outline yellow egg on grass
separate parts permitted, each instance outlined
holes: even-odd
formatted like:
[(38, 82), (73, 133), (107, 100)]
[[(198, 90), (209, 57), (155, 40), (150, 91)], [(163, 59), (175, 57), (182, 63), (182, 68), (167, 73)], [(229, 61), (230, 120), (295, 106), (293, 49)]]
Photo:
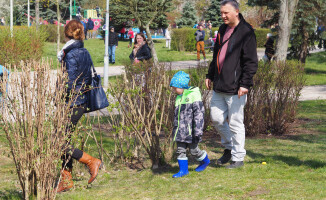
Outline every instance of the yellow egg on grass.
[(262, 162), (263, 166), (264, 165), (268, 164), (266, 162)]

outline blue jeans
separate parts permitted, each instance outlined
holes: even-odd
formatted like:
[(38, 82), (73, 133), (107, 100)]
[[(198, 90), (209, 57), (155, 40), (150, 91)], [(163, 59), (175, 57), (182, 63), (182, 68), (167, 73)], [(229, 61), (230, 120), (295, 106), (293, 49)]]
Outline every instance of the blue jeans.
[(109, 62), (111, 63), (115, 63), (115, 54), (116, 46), (114, 45), (109, 45), (109, 50), (108, 48), (109, 54)]

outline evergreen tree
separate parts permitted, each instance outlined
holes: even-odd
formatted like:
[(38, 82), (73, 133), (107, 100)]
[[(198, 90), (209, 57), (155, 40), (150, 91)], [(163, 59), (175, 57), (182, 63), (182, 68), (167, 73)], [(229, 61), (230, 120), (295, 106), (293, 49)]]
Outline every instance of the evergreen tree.
[(195, 10), (194, 6), (190, 1), (186, 2), (183, 8), (183, 12), (181, 17), (178, 21), (177, 19), (177, 25), (180, 27), (184, 27), (188, 26), (189, 27), (193, 27), (197, 22), (196, 10)]
[(205, 15), (206, 21), (210, 20), (212, 24), (213, 27), (219, 27), (222, 23), (223, 25), (223, 21), (220, 15), (220, 0), (211, 0), (211, 2), (209, 8), (207, 10)]
[[(48, 21), (52, 19), (56, 20), (57, 18), (57, 5), (56, 1), (40, 1), (40, 5), (39, 9), (40, 17), (41, 18)], [(27, 2), (25, 2), (14, 6), (14, 24), (17, 25), (26, 25), (27, 23)], [(63, 22), (68, 19), (69, 19), (69, 0), (64, 0), (66, 1), (60, 1), (61, 15), (62, 22)], [(35, 1), (30, 3), (30, 13), (31, 17), (35, 19)]]
[[(119, 32), (123, 27), (132, 27), (136, 24), (134, 24), (135, 20), (130, 10), (120, 8), (124, 5), (122, 5), (118, 2), (114, 1), (111, 1), (110, 4), (110, 22), (109, 20), (110, 26), (115, 26), (115, 30)], [(105, 19), (106, 21), (105, 15), (103, 15), (104, 19), (103, 25), (104, 24), (106, 23)]]
[(169, 23), (167, 17), (165, 13), (162, 13), (151, 23), (150, 28), (153, 29), (157, 29), (162, 28), (166, 29), (168, 27)]
[(325, 15), (326, 11), (326, 4), (321, 0), (309, 0), (311, 1), (300, 0), (297, 9), (295, 18), (294, 18), (290, 43), (291, 43), (290, 53), (291, 57), (295, 58), (299, 60), (303, 63), (305, 63), (307, 55), (308, 55), (310, 47), (315, 46), (314, 42), (318, 39), (316, 33), (315, 35), (316, 29), (316, 18), (321, 18)]

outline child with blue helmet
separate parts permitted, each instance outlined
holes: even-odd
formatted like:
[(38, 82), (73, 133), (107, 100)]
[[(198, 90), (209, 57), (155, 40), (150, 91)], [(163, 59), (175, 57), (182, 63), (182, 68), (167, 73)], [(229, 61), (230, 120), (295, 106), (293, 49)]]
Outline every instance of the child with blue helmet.
[(197, 144), (201, 141), (201, 137), (203, 133), (204, 123), (204, 115), (205, 111), (200, 91), (198, 87), (190, 87), (188, 86), (190, 78), (188, 74), (182, 71), (180, 71), (175, 74), (171, 80), (170, 85), (173, 89), (178, 95), (176, 99), (175, 106), (174, 124), (173, 131), (173, 139), (177, 144), (178, 163), (180, 168), (179, 172), (173, 175), (173, 178), (178, 178), (189, 174), (188, 167), (188, 160), (186, 152), (189, 147), (191, 155), (195, 156), (196, 160), (200, 162), (199, 166), (194, 170), (198, 172), (204, 171), (210, 162), (207, 155), (206, 151), (200, 150)]

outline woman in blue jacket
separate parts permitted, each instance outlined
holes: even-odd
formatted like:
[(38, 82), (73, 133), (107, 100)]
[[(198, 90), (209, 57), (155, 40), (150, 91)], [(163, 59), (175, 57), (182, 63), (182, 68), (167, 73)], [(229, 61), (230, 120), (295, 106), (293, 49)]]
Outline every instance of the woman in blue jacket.
[[(68, 87), (67, 91), (66, 102), (73, 99), (73, 104), (70, 124), (67, 129), (67, 132), (73, 132), (76, 125), (86, 110), (87, 99), (86, 92), (87, 86), (91, 85), (92, 75), (92, 60), (90, 54), (84, 47), (83, 39), (85, 38), (83, 25), (78, 20), (72, 20), (65, 26), (65, 37), (67, 42), (58, 54), (58, 59), (63, 65), (65, 67), (68, 74)], [(99, 169), (102, 165), (102, 161), (89, 155), (86, 153), (72, 146), (68, 140), (67, 142), (68, 147), (62, 158), (64, 167), (62, 171), (62, 178), (59, 184), (57, 192), (65, 191), (73, 187), (73, 183), (71, 174), (72, 168), (72, 158), (73, 158), (86, 165), (89, 169), (91, 177), (88, 182), (88, 184), (92, 183), (95, 179), (98, 173)]]

